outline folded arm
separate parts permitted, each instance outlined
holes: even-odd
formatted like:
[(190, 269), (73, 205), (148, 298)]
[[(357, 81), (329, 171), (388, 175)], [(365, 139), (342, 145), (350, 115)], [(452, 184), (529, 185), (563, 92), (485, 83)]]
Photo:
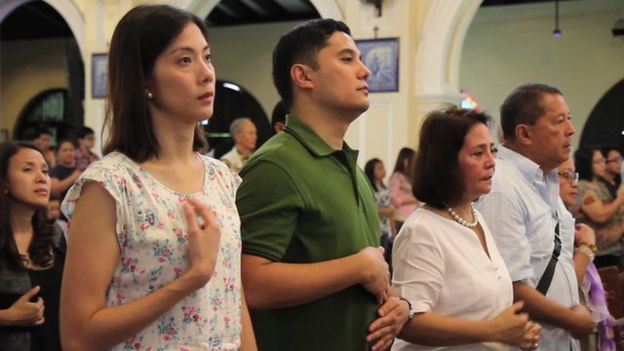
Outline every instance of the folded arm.
[(262, 257), (243, 253), (242, 262), (242, 275), (248, 303), (251, 308), (264, 309), (282, 308), (294, 306), (310, 302), (357, 284), (362, 284), (370, 291), (377, 296), (383, 295), (387, 289), (389, 282), (389, 277), (387, 265), (383, 259), (383, 251), (376, 248), (369, 247), (355, 254), (341, 258), (319, 262), (302, 264), (275, 262)]

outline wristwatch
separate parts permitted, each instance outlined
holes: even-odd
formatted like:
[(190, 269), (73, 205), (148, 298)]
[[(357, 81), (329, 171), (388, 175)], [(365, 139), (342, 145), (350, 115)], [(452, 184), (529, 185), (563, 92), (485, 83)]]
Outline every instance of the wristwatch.
[(400, 297), (399, 298), (399, 299), (407, 303), (408, 307), (408, 318), (405, 323), (404, 325), (406, 325), (412, 320), (415, 315), (415, 313), (412, 309), (412, 305), (411, 304), (406, 298)]
[(593, 250), (587, 245), (586, 244), (582, 244), (577, 247), (577, 251), (584, 254), (592, 261), (594, 260), (595, 254)]

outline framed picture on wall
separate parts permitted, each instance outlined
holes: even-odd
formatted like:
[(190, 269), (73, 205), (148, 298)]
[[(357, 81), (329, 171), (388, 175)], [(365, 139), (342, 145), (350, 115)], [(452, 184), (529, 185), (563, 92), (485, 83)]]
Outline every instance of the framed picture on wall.
[(370, 70), (371, 74), (368, 80), (369, 92), (395, 92), (399, 91), (399, 38), (381, 38), (375, 39), (356, 40), (356, 44), (361, 52), (363, 61)]
[(92, 79), (91, 83), (92, 87), (92, 98), (106, 98), (107, 86), (106, 88), (107, 80), (108, 56), (106, 53), (99, 53), (97, 54), (93, 54), (91, 63), (92, 73)]

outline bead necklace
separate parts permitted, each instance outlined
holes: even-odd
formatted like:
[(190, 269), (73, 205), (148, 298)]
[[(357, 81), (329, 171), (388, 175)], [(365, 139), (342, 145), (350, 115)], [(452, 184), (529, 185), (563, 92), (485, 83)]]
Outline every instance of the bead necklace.
[(478, 222), (476, 211), (473, 204), (472, 203), (470, 204), (474, 219), (474, 221), (470, 222), (465, 219), (461, 217), (450, 207), (445, 203), (442, 204), (446, 207), (447, 211), (455, 221), (464, 226), (469, 228), (473, 228), (477, 226)]

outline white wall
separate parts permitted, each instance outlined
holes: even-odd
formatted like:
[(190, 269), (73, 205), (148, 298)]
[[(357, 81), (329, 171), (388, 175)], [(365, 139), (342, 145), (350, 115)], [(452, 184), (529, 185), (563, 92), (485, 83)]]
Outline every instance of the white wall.
[(563, 34), (559, 40), (551, 35), (554, 28), (554, 3), (546, 3), (526, 5), (488, 7), (479, 9), (466, 37), (460, 70), (460, 85), (479, 100), (481, 106), (498, 120), (499, 107), (503, 100), (516, 86), (528, 82), (544, 82), (558, 87), (565, 95), (572, 111), (574, 123), (577, 130), (574, 141), (576, 147), (587, 118), (594, 106), (605, 92), (624, 77), (624, 39), (611, 36), (611, 29), (616, 20), (624, 17), (624, 0), (584, 0), (560, 2), (560, 28)]
[(275, 105), (280, 99), (272, 81), (272, 52), (280, 36), (301, 22), (280, 22), (278, 23), (260, 24), (209, 28), (209, 37), (217, 78), (234, 82), (244, 87), (258, 100), (269, 118)]

